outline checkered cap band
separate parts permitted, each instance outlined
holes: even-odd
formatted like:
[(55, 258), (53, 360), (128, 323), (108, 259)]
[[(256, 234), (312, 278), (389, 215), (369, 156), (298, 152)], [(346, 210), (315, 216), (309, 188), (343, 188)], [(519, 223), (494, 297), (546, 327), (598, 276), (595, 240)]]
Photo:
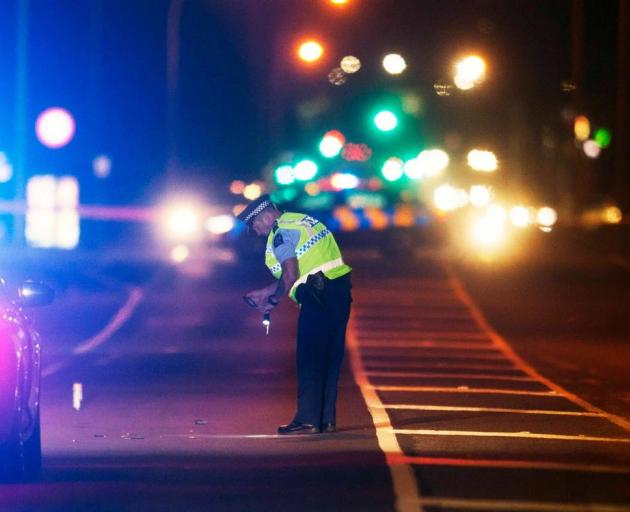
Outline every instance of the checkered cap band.
[(243, 219), (244, 223), (249, 223), (251, 219), (252, 219), (260, 213), (266, 208), (272, 204), (270, 200), (264, 200)]

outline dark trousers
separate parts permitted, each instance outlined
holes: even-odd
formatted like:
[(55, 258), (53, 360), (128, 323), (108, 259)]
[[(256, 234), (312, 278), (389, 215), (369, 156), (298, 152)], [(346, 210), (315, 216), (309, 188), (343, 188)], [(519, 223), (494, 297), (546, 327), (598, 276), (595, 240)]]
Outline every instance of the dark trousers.
[(345, 348), (345, 332), (350, 313), (351, 295), (350, 275), (333, 280), (326, 280), (326, 286), (322, 296), (323, 305), (309, 298), (308, 294), (299, 294), (301, 307), (298, 322), (297, 345), (297, 376), (298, 380), (297, 411), (294, 420), (318, 426), (327, 423), (336, 423), (336, 410), (337, 386)]

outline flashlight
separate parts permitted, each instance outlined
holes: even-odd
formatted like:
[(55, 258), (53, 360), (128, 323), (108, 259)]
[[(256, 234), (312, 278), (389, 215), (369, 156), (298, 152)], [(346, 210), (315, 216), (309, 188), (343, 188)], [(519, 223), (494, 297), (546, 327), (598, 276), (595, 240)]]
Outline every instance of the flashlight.
[(265, 312), (263, 316), (262, 324), (265, 328), (267, 337), (269, 335), (270, 319), (270, 312)]

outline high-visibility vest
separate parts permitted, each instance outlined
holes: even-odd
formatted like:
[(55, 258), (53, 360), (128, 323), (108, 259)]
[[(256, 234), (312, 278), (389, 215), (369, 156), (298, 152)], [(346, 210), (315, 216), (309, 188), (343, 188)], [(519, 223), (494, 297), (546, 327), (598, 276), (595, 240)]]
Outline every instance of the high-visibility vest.
[(296, 302), (295, 293), (298, 286), (306, 281), (308, 275), (321, 271), (328, 279), (334, 279), (342, 276), (350, 272), (351, 268), (343, 262), (340, 250), (332, 234), (323, 223), (310, 216), (299, 213), (285, 212), (276, 220), (276, 224), (269, 234), (266, 246), (265, 263), (275, 278), (280, 279), (282, 272), (281, 265), (275, 256), (273, 249), (273, 241), (278, 229), (299, 230), (300, 236), (296, 249), (296, 253), (298, 265), (298, 278), (289, 292), (289, 297)]

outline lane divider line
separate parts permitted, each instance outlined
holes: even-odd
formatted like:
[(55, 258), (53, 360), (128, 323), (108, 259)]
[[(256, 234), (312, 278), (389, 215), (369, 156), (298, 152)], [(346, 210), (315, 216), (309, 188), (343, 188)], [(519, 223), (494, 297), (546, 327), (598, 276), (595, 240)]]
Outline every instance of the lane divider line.
[(472, 499), (468, 499), (444, 497), (423, 497), (418, 501), (418, 506), (422, 506), (452, 510), (492, 510), (521, 512), (519, 511), (533, 512), (630, 512), (630, 506), (596, 502), (583, 503), (549, 502), (510, 500)]
[(514, 364), (525, 372), (533, 377), (543, 384), (577, 405), (588, 411), (602, 414), (611, 422), (630, 432), (630, 422), (621, 417), (603, 410), (591, 404), (585, 400), (570, 392), (542, 375), (518, 355), (501, 335), (492, 328), (479, 308), (466, 291), (462, 283), (456, 276), (449, 264), (443, 263), (446, 272), (455, 292), (462, 302), (467, 305), (480, 328), (486, 332), (493, 341)]
[(571, 471), (593, 473), (612, 473), (625, 474), (630, 473), (630, 467), (622, 466), (598, 465), (578, 464), (533, 460), (478, 459), (472, 459), (411, 456), (407, 456), (403, 458), (408, 464), (436, 466), (467, 467), (492, 468), (513, 469), (540, 470), (567, 471)]
[[(141, 288), (135, 287), (130, 290), (127, 300), (125, 303), (114, 315), (105, 326), (95, 335), (79, 343), (72, 351), (72, 355), (81, 355), (89, 352), (93, 350), (104, 343), (129, 320), (135, 310), (142, 300), (144, 296)], [(51, 364), (42, 370), (42, 377), (48, 377), (56, 373), (63, 368), (64, 368), (68, 360)]]
[(392, 427), (390, 419), (375, 390), (370, 384), (362, 362), (356, 335), (354, 319), (351, 315), (348, 328), (347, 344), (350, 357), (350, 362), (355, 382), (359, 388), (372, 418), (379, 446), (383, 453), (391, 475), (396, 501), (395, 506), (396, 512), (421, 512), (419, 488), (414, 471), (410, 465), (400, 462), (403, 453)]
[(537, 382), (534, 378), (530, 377), (510, 376), (479, 374), (453, 373), (412, 372), (392, 371), (368, 371), (366, 376), (371, 377), (424, 378), (451, 379), (457, 380), (462, 379), (500, 380), (506, 381)]
[(448, 341), (450, 342), (418, 341), (403, 341), (381, 342), (370, 341), (361, 343), (362, 348), (373, 349), (387, 349), (389, 350), (393, 348), (416, 349), (458, 350), (467, 351), (483, 350), (488, 351), (495, 351), (500, 349), (489, 343), (463, 343)]
[(138, 305), (142, 301), (144, 294), (140, 288), (134, 286), (130, 292), (126, 302), (117, 313), (113, 316), (105, 327), (95, 335), (77, 345), (73, 350), (73, 354), (77, 355), (84, 354), (93, 350), (105, 342), (126, 323), (133, 313)]
[[(460, 393), (497, 394), (536, 396), (542, 396), (556, 398), (566, 398), (554, 391), (538, 391), (516, 390), (485, 388), (470, 388), (466, 386), (456, 387), (418, 386), (375, 385), (370, 385), (372, 389), (379, 391), (414, 392)], [(594, 413), (599, 411), (590, 411)]]
[(367, 363), (367, 366), (381, 367), (386, 368), (415, 369), (425, 369), (429, 370), (438, 369), (453, 369), (476, 370), (486, 370), (507, 371), (511, 371), (523, 373), (520, 369), (516, 368), (510, 361), (505, 361), (510, 365), (497, 365), (475, 364), (440, 362), (432, 364), (420, 361), (421, 362), (413, 362), (409, 363), (405, 362), (391, 362), (381, 361), (377, 359), (374, 363)]
[(630, 443), (630, 438), (601, 437), (597, 436), (575, 435), (551, 434), (524, 432), (505, 432), (471, 431), (441, 430), (425, 429), (392, 429), (392, 433), (403, 435), (436, 436), (484, 437), (494, 437), (517, 438), (554, 440), (575, 441), (621, 443), (623, 444)]
[(425, 405), (407, 404), (384, 404), (384, 409), (403, 410), (445, 411), (462, 412), (475, 412), (498, 413), (528, 414), (539, 415), (554, 415), (601, 418), (605, 418), (605, 416), (599, 413), (576, 411), (568, 411), (536, 409), (523, 409), (503, 408), (483, 407), (461, 406)]

